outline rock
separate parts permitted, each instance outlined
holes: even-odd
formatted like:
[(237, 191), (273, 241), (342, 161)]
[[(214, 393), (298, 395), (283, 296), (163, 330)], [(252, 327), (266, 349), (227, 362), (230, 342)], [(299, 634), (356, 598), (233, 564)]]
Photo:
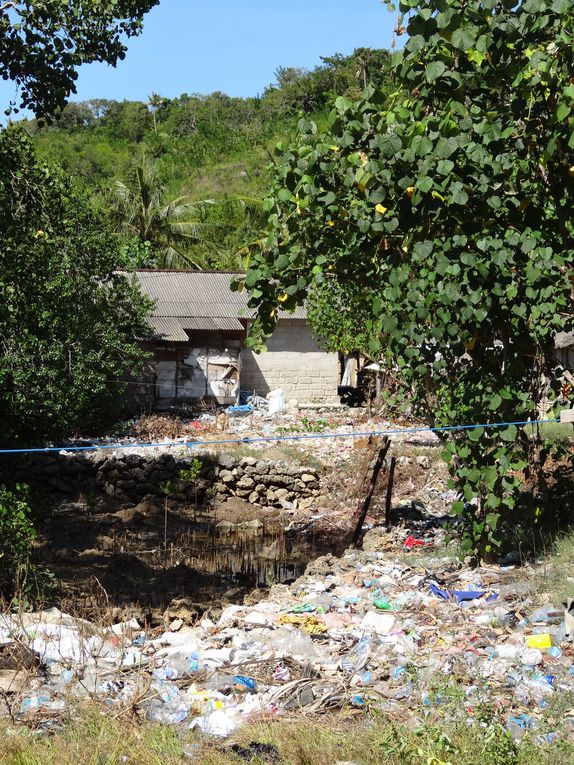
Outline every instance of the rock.
[(257, 463), (257, 459), (256, 458), (247, 456), (248, 457), (242, 457), (240, 460), (239, 464), (244, 468), (248, 466), (250, 467), (254, 467)]
[(298, 503), (298, 509), (301, 510), (306, 510), (313, 506), (315, 500), (311, 497), (307, 497), (309, 498), (301, 498)]
[(56, 489), (64, 493), (71, 493), (73, 489), (70, 483), (59, 478), (50, 478), (50, 484)]
[(136, 481), (128, 479), (122, 479), (117, 482), (117, 487), (124, 491), (129, 491), (137, 485)]
[(235, 524), (227, 520), (222, 520), (217, 523), (215, 527), (217, 531), (221, 534), (226, 534), (230, 533), (235, 526)]
[(235, 477), (232, 472), (231, 472), (227, 470), (222, 470), (219, 477), (222, 482), (226, 484), (234, 483), (235, 481)]
[(276, 489), (275, 490), (275, 495), (278, 500), (286, 499), (288, 497), (289, 493), (287, 489), (283, 488), (278, 488)]
[(376, 527), (366, 532), (363, 539), (363, 550), (367, 552), (374, 552), (387, 549), (394, 544), (392, 537), (389, 534), (383, 527)]
[(321, 494), (315, 498), (315, 506), (319, 508), (323, 508), (328, 507), (331, 503), (329, 496), (324, 494)]
[(135, 506), (130, 508), (126, 508), (115, 513), (113, 517), (127, 524), (146, 522), (152, 522), (159, 519), (163, 512), (162, 503), (155, 497), (148, 494)]
[(259, 494), (255, 491), (254, 491), (249, 494), (248, 500), (250, 504), (252, 504), (258, 502), (259, 498)]
[(264, 525), (260, 519), (252, 519), (241, 523), (237, 525), (241, 528), (250, 529), (261, 529)]
[(429, 469), (431, 465), (431, 462), (428, 456), (421, 455), (416, 457), (416, 464), (418, 465), (424, 469)]
[(220, 454), (217, 461), (220, 466), (229, 470), (233, 469), (236, 465), (236, 461), (234, 457), (230, 455)]
[(240, 489), (249, 489), (255, 486), (255, 481), (247, 475), (245, 475), (239, 479), (236, 485)]
[(316, 476), (309, 473), (303, 473), (301, 476), (301, 480), (304, 484), (313, 483), (317, 480)]
[(196, 622), (199, 615), (198, 609), (191, 601), (186, 598), (177, 598), (172, 600), (164, 612), (163, 617), (165, 622), (169, 623), (174, 620), (180, 619), (187, 624), (192, 624)]
[(135, 493), (140, 495), (144, 495), (149, 494), (158, 496), (162, 493), (160, 487), (152, 483), (144, 482), (136, 485), (135, 489)]

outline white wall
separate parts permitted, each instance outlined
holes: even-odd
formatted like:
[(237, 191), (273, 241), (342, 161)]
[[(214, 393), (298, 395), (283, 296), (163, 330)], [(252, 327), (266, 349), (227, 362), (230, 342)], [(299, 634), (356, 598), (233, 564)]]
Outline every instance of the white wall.
[(323, 403), (330, 404), (339, 403), (337, 392), (339, 375), (337, 354), (322, 351), (314, 339), (306, 321), (300, 320), (283, 319), (278, 322), (275, 332), (267, 342), (267, 353), (256, 354), (247, 349), (243, 349), (241, 355), (241, 372), (240, 387), (264, 396), (271, 390), (281, 387), (287, 400), (296, 399), (301, 403)]

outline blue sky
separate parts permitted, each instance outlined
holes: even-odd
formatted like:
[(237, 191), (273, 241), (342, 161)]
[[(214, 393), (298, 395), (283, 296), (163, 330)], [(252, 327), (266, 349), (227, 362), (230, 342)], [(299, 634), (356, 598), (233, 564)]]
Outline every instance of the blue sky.
[[(98, 98), (145, 100), (149, 93), (156, 92), (167, 97), (174, 97), (184, 93), (207, 93), (218, 90), (233, 96), (252, 96), (262, 92), (278, 66), (297, 66), (311, 68), (320, 63), (320, 56), (339, 52), (347, 54), (357, 47), (390, 47), (395, 16), (379, 0), (198, 0), (163, 0), (146, 16), (143, 34), (129, 42), (126, 59), (115, 68), (97, 64), (82, 67), (77, 85), (78, 93), (71, 100)], [(14, 94), (13, 84), (0, 81), (0, 115)]]

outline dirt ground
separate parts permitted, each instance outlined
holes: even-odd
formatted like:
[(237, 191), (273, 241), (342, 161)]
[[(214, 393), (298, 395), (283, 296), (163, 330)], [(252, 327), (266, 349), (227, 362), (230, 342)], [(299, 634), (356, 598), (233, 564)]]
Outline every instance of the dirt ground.
[[(51, 499), (43, 516), (37, 520), (38, 534), (34, 553), (36, 561), (54, 573), (56, 585), (50, 597), (64, 610), (92, 615), (102, 608), (114, 608), (137, 613), (148, 621), (157, 622), (173, 601), (184, 601), (181, 607), (202, 614), (216, 603), (239, 602), (252, 588), (295, 579), (313, 558), (328, 552), (342, 552), (352, 535), (363, 490), (357, 476), (364, 467), (365, 455), (358, 448), (350, 458), (325, 471), (322, 481), (328, 505), (297, 512), (257, 506), (235, 497), (222, 504), (198, 508), (173, 500), (166, 501), (149, 495), (136, 504), (128, 505), (106, 494), (82, 503), (61, 497)], [(423, 517), (421, 510), (434, 516), (446, 513), (445, 470), (434, 448), (400, 447), (393, 491), (393, 524), (399, 524)], [(366, 524), (366, 529), (382, 521), (388, 472), (383, 469)]]

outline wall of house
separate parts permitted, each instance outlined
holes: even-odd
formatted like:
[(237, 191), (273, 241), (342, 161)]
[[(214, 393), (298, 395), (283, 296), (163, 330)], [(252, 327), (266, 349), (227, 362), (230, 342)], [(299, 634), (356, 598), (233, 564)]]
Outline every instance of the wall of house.
[(258, 395), (265, 396), (270, 390), (281, 388), (287, 400), (296, 399), (301, 403), (317, 403), (332, 404), (339, 403), (337, 388), (339, 380), (338, 354), (323, 352), (313, 338), (310, 328), (304, 320), (283, 319), (279, 321), (276, 330), (267, 343), (268, 352), (260, 354), (244, 349), (241, 355), (241, 389), (255, 391)]

